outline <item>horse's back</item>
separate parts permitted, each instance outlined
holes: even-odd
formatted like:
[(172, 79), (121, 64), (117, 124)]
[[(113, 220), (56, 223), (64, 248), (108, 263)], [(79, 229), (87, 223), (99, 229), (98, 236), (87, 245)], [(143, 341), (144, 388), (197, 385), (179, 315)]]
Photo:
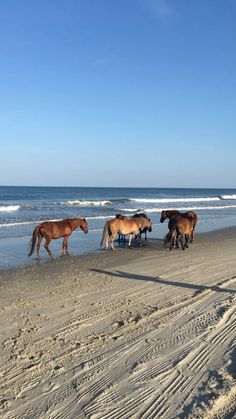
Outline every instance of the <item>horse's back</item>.
[(117, 218), (116, 218), (109, 221), (109, 228), (112, 233), (118, 233), (118, 232), (125, 235), (125, 234), (129, 234), (137, 231), (139, 228), (138, 222), (136, 220), (128, 218), (121, 219)]
[[(186, 218), (188, 217), (176, 216), (175, 221), (176, 219), (176, 224), (177, 228), (181, 234), (191, 234), (193, 227), (193, 220)], [(174, 225), (174, 221), (173, 219), (173, 223)]]
[(191, 221), (197, 220), (197, 214), (195, 212), (191, 211), (186, 211), (188, 212), (183, 213), (183, 216)]
[(62, 237), (66, 235), (70, 235), (72, 231), (72, 229), (70, 223), (68, 219), (63, 220), (43, 222), (40, 226), (40, 230), (41, 234), (46, 235), (50, 238), (58, 238)]

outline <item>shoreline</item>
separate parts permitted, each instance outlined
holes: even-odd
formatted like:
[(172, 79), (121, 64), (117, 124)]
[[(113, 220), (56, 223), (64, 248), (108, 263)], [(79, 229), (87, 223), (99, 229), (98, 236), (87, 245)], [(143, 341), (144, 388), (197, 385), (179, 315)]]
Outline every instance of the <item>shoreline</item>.
[(162, 246), (162, 240), (152, 239), (139, 248), (120, 248), (117, 252), (102, 250), (85, 255), (59, 258), (0, 273), (0, 338), (0, 351), (2, 362), (0, 369), (3, 418), (50, 418), (58, 415), (71, 419), (78, 417), (94, 417), (102, 419), (113, 417), (136, 418), (162, 415), (166, 419), (175, 417), (196, 418), (207, 418), (210, 411), (221, 412), (223, 417), (236, 411), (236, 368), (235, 345), (236, 311), (236, 227), (198, 234), (195, 242), (185, 251), (175, 249), (171, 252)]
[[(50, 259), (46, 254), (44, 250), (43, 246), (41, 246), (41, 251), (45, 255), (38, 261), (33, 257), (32, 257), (21, 265), (7, 268), (3, 269), (0, 268), (0, 275), (6, 273), (13, 273), (42, 264), (51, 264), (60, 262), (63, 263), (66, 259), (69, 264), (71, 261), (76, 262), (77, 259), (82, 259), (86, 260), (94, 256), (101, 254), (101, 252), (113, 252), (109, 246), (108, 250), (103, 249), (99, 248), (86, 251), (76, 255), (74, 254), (67, 256), (61, 257), (60, 254), (56, 254)], [(195, 244), (199, 238), (204, 238), (208, 239), (212, 236), (216, 236), (219, 234), (223, 234), (229, 232), (235, 232), (235, 238), (236, 236), (236, 225), (234, 226), (222, 227), (209, 231), (197, 232), (196, 235)], [(133, 242), (133, 248), (130, 250), (140, 250), (142, 253), (149, 246), (145, 246), (146, 243), (143, 239), (141, 248), (136, 244), (138, 243)], [(163, 244), (164, 238), (150, 238), (150, 234), (146, 244), (150, 243)], [(121, 244), (121, 246), (118, 245), (118, 241), (116, 238), (115, 245), (115, 249), (122, 251), (129, 251), (127, 244), (125, 245)], [(57, 243), (60, 243), (60, 240), (57, 240)], [(167, 223), (165, 225), (167, 228)], [(149, 249), (153, 247), (152, 245)], [(185, 250), (188, 251), (188, 249)]]
[[(29, 261), (27, 254), (27, 249), (31, 234), (29, 236), (0, 238), (0, 272), (23, 268), (34, 263), (34, 254)], [(92, 230), (91, 229), (86, 237), (81, 231), (75, 231), (69, 239), (69, 250), (72, 257), (78, 257), (100, 251), (99, 245), (102, 233), (102, 227), (101, 229)], [(197, 226), (196, 233), (196, 237), (202, 234), (207, 234), (216, 231), (236, 227), (236, 223), (234, 218), (228, 220), (224, 219), (213, 220), (206, 222), (200, 219)], [(168, 231), (167, 222), (162, 224), (158, 223), (153, 225), (153, 232), (148, 234), (148, 237), (152, 240), (163, 240)], [(52, 249), (53, 257), (57, 258), (60, 257), (61, 247), (61, 239), (51, 241), (50, 248)], [(40, 251), (41, 261), (47, 261), (48, 257), (42, 243)]]

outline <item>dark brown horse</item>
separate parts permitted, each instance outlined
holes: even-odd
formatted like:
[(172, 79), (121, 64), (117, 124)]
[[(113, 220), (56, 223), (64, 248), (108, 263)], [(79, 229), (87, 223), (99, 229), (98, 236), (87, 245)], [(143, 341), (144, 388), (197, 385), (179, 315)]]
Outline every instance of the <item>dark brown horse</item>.
[(164, 219), (169, 219), (168, 228), (171, 229), (173, 221), (174, 221), (175, 217), (175, 216), (179, 215), (184, 218), (192, 222), (192, 231), (190, 235), (190, 242), (192, 243), (194, 239), (194, 231), (196, 226), (197, 220), (197, 215), (196, 213), (192, 211), (188, 211), (184, 213), (182, 213), (176, 210), (165, 210), (161, 212), (160, 222), (162, 223), (166, 220)]
[(47, 251), (49, 256), (52, 256), (49, 246), (50, 241), (53, 239), (63, 238), (62, 249), (62, 256), (66, 255), (69, 255), (68, 248), (68, 238), (72, 233), (75, 229), (80, 228), (84, 233), (88, 233), (88, 227), (87, 222), (85, 218), (74, 218), (70, 219), (65, 219), (58, 221), (47, 221), (37, 225), (33, 232), (32, 238), (30, 242), (30, 250), (28, 256), (30, 256), (33, 254), (37, 240), (37, 246), (36, 259), (39, 259), (39, 251), (42, 239), (45, 238), (45, 242), (44, 246)]
[[(176, 242), (178, 248), (178, 240), (180, 239), (182, 250), (186, 250), (184, 249), (189, 247), (188, 246), (189, 238), (191, 237), (193, 229), (193, 223), (194, 221), (181, 215), (176, 215), (170, 218), (171, 224), (169, 232), (166, 236), (165, 239), (164, 243), (166, 244), (170, 243), (170, 249), (171, 251), (173, 247), (175, 242)], [(185, 238), (185, 242), (184, 244), (184, 240)]]

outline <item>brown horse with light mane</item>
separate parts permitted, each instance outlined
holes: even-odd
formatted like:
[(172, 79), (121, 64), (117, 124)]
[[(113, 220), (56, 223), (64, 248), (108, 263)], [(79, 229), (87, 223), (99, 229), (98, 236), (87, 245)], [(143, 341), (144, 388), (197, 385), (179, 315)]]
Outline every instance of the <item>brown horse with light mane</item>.
[(141, 246), (140, 229), (145, 227), (152, 231), (152, 225), (151, 221), (143, 217), (133, 219), (131, 218), (122, 218), (124, 219), (117, 218), (107, 221), (104, 227), (103, 231), (103, 235), (101, 241), (101, 248), (105, 239), (106, 241), (105, 247), (107, 250), (109, 240), (110, 238), (111, 246), (112, 250), (115, 250), (114, 245), (114, 241), (117, 233), (122, 234), (120, 235), (125, 235), (129, 234), (129, 241), (128, 245), (130, 249), (131, 247), (132, 234), (133, 234), (139, 237), (139, 243)]
[(63, 238), (62, 249), (62, 256), (66, 255), (69, 255), (68, 248), (68, 238), (72, 233), (75, 229), (80, 228), (84, 233), (88, 233), (88, 227), (87, 222), (85, 218), (74, 218), (70, 219), (65, 219), (58, 221), (47, 221), (37, 225), (33, 232), (32, 238), (30, 242), (30, 250), (28, 256), (30, 256), (33, 254), (37, 240), (37, 246), (36, 259), (39, 259), (39, 252), (42, 239), (45, 238), (45, 242), (44, 246), (49, 256), (52, 256), (49, 246), (50, 241), (53, 239)]
[(184, 218), (192, 222), (192, 231), (190, 235), (191, 238), (190, 241), (192, 243), (194, 239), (194, 232), (198, 218), (196, 213), (192, 211), (188, 211), (184, 213), (182, 213), (176, 210), (165, 210), (161, 212), (160, 222), (162, 223), (168, 218), (169, 220), (168, 227), (170, 230), (175, 219), (175, 216), (179, 215)]
[[(149, 229), (150, 228), (145, 226), (146, 223), (144, 219), (146, 219), (150, 221), (151, 223), (151, 219), (147, 217), (148, 216), (144, 213), (136, 213), (130, 217), (120, 214), (116, 214), (116, 218), (119, 219), (131, 219), (135, 218), (136, 219), (142, 217), (143, 226), (140, 229), (140, 240), (143, 232), (145, 235), (145, 241), (147, 241), (147, 231), (151, 232), (153, 228)], [(121, 238), (121, 234), (119, 233), (118, 241), (120, 246)], [(122, 239), (123, 237), (123, 241), (125, 244), (125, 237), (123, 234)]]
[[(164, 242), (165, 244), (170, 243), (170, 249), (171, 251), (173, 247), (175, 242), (176, 242), (178, 248), (178, 239), (180, 238), (181, 245), (183, 250), (188, 247), (189, 237), (192, 237), (193, 227), (193, 225), (194, 221), (190, 219), (186, 218), (181, 215), (176, 215), (172, 217), (171, 216), (170, 222), (171, 220), (171, 224), (169, 232), (166, 236)], [(184, 237), (185, 239), (185, 245), (184, 242)]]

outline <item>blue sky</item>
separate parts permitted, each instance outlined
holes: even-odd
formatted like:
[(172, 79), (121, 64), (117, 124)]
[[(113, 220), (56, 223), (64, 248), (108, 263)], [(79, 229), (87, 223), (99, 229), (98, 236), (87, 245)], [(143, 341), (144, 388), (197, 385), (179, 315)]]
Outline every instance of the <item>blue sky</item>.
[(236, 187), (236, 143), (235, 139), (236, 127), (236, 0), (230, 0), (45, 0), (0, 0), (0, 128), (1, 150), (0, 185), (111, 186), (191, 187)]

